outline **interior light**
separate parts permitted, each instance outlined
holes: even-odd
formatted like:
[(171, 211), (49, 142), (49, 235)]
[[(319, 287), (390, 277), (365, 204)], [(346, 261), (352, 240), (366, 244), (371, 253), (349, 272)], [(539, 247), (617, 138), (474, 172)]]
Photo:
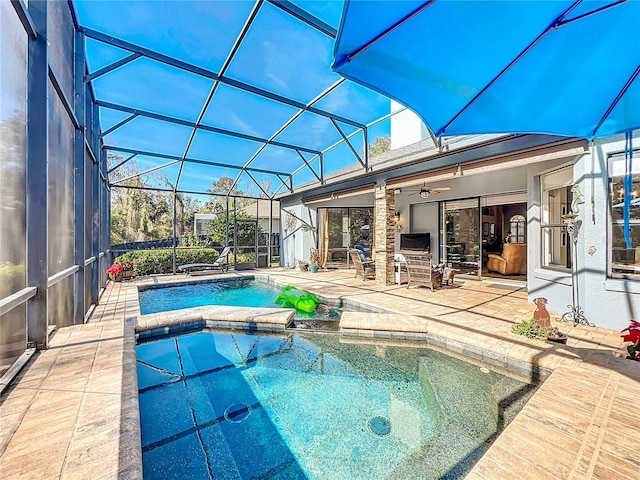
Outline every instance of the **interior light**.
[(454, 172), (453, 176), (462, 176), (463, 174), (462, 168), (460, 164), (458, 164), (460, 163), (456, 164), (456, 169)]
[(427, 199), (429, 197), (430, 193), (430, 191), (428, 190), (421, 190), (420, 193), (420, 197), (423, 199)]

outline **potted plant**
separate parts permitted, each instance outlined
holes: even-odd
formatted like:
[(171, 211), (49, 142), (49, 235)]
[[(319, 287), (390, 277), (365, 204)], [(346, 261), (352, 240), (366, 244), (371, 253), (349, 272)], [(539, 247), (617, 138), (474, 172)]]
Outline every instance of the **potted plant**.
[(547, 330), (538, 326), (536, 320), (532, 318), (533, 319), (527, 320), (523, 320), (520, 324), (512, 326), (512, 331), (517, 334), (522, 335), (528, 338), (539, 339), (545, 339), (547, 335)]
[(120, 263), (120, 264), (123, 268), (123, 273), (122, 277), (123, 279), (127, 279), (134, 278), (134, 262), (132, 261), (127, 260)]
[(627, 358), (634, 360), (640, 360), (640, 321), (634, 320), (630, 320), (630, 325), (621, 331), (624, 342), (632, 342), (632, 345), (626, 347), (629, 354)]
[(297, 264), (296, 271), (307, 271), (309, 266), (309, 264), (303, 260), (302, 259), (298, 259), (296, 260)]
[(559, 330), (557, 327), (551, 327), (547, 329), (547, 340), (551, 342), (566, 344), (567, 342), (567, 335)]
[(320, 262), (320, 253), (318, 249), (314, 247), (313, 246), (310, 250), (309, 259), (309, 268), (312, 273), (316, 272), (319, 266)]
[(512, 327), (512, 331), (517, 334), (530, 338), (542, 340), (546, 340), (552, 342), (566, 344), (567, 340), (567, 335), (559, 330), (557, 327), (549, 327), (547, 328), (539, 326), (536, 320), (532, 318), (529, 320), (523, 320), (519, 325), (515, 325)]
[(124, 269), (122, 265), (118, 263), (113, 263), (106, 271), (110, 279), (116, 282), (121, 282), (122, 280)]

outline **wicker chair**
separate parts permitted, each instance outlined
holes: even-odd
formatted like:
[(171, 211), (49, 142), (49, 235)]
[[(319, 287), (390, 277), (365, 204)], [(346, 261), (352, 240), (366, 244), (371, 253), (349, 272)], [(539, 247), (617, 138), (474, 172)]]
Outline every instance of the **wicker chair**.
[(432, 254), (425, 251), (413, 251), (403, 250), (401, 252), (405, 259), (408, 273), (408, 283), (407, 288), (412, 285), (429, 287), (433, 291), (436, 286), (442, 287), (442, 275), (440, 269), (432, 267)]
[(362, 261), (360, 255), (360, 251), (355, 249), (350, 249), (349, 252), (351, 260), (355, 267), (356, 271), (355, 277), (362, 276), (363, 281), (369, 278), (375, 278), (375, 261)]

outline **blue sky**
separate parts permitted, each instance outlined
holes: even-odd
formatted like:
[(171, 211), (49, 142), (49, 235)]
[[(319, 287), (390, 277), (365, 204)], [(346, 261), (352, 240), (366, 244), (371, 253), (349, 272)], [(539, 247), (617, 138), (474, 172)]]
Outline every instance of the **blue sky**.
[[(75, 0), (81, 25), (218, 73), (254, 5), (252, 1), (99, 1)], [(304, 103), (310, 101), (341, 78), (330, 70), (334, 40), (265, 1), (224, 75), (228, 77)], [(96, 95), (101, 100), (195, 122), (213, 85), (213, 80), (142, 57), (93, 81)], [(202, 124), (268, 139), (298, 112), (297, 108), (255, 95), (229, 85), (220, 84), (202, 120)], [(241, 166), (254, 156), (253, 167), (293, 173), (303, 163), (294, 150), (269, 145), (256, 156), (261, 143), (200, 130), (196, 135), (188, 152), (190, 158)], [(184, 154), (191, 132), (191, 128), (142, 117), (138, 117), (105, 137), (106, 144), (180, 156)], [(346, 80), (313, 106), (367, 124), (389, 113), (389, 100)], [(278, 141), (322, 151), (341, 140), (341, 136), (329, 119), (306, 111), (274, 139)], [(183, 169), (179, 189), (203, 191), (220, 175), (237, 176), (237, 170), (189, 164)], [(90, 70), (94, 71), (127, 56), (128, 52), (88, 38), (86, 47)], [(343, 1), (296, 1), (297, 5), (333, 27), (338, 28)], [(348, 147), (338, 147), (327, 153), (327, 173), (356, 162)], [(101, 108), (101, 123), (104, 131), (127, 117), (127, 113)], [(148, 169), (168, 161), (139, 155), (135, 160), (141, 169)], [(294, 176), (298, 185), (315, 178), (307, 169)], [(171, 182), (175, 181), (178, 168), (174, 165), (164, 169)], [(342, 131), (348, 135), (356, 130), (352, 127), (341, 123)], [(362, 148), (361, 135), (357, 135), (354, 146), (359, 152)], [(388, 135), (388, 127), (382, 126), (376, 130)], [(278, 179), (270, 178), (275, 190), (279, 185)], [(241, 188), (246, 191), (249, 186), (241, 181)]]

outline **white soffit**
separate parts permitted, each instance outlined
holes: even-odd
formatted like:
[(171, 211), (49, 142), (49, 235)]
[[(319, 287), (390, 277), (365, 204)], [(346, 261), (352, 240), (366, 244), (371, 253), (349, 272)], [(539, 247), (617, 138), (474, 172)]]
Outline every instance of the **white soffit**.
[[(461, 164), (464, 176), (487, 173), (524, 166), (530, 164), (561, 159), (571, 160), (583, 155), (588, 152), (588, 143), (582, 139), (568, 145), (564, 144), (560, 147), (551, 147), (525, 152), (518, 152), (508, 155), (486, 158), (467, 162)], [(425, 172), (389, 180), (385, 183), (388, 189), (394, 189), (426, 183), (432, 183), (440, 181), (451, 181), (455, 178), (454, 173), (458, 164), (448, 166)]]

